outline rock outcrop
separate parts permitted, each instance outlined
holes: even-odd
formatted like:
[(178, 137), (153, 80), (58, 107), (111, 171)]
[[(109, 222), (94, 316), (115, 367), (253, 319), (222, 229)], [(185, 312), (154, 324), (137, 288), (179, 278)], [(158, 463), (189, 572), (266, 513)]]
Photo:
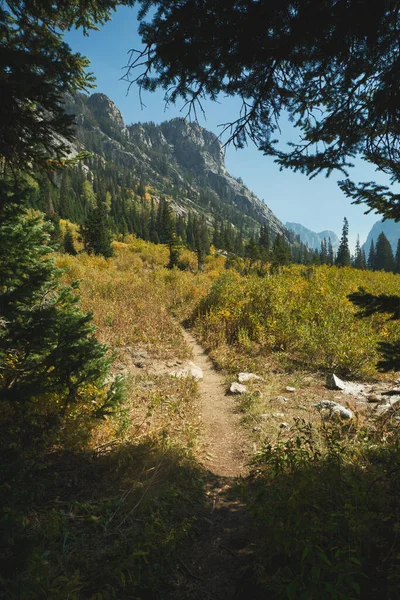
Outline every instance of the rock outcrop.
[(114, 163), (116, 168), (127, 168), (133, 171), (149, 185), (172, 199), (172, 206), (177, 214), (184, 215), (191, 211), (204, 215), (210, 223), (216, 218), (228, 215), (234, 226), (253, 231), (258, 225), (265, 224), (273, 235), (279, 233), (290, 237), (286, 228), (266, 205), (238, 179), (231, 176), (226, 169), (222, 144), (214, 134), (194, 123), (179, 117), (158, 125), (151, 123), (136, 123), (127, 127), (119, 110), (105, 94), (96, 93), (89, 97), (82, 94), (65, 99), (67, 112), (77, 114), (78, 136), (81, 143), (80, 150), (85, 149), (101, 156), (103, 160)]

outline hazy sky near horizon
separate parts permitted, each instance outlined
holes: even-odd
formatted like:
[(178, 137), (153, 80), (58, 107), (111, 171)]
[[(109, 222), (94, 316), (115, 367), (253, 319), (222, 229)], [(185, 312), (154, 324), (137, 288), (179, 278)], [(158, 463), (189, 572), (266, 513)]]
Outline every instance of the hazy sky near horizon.
[[(352, 205), (337, 186), (337, 181), (343, 178), (342, 173), (332, 174), (330, 178), (320, 175), (310, 181), (305, 175), (287, 170), (281, 171), (270, 157), (265, 157), (252, 143), (245, 148), (237, 151), (231, 144), (225, 149), (227, 170), (234, 176), (241, 177), (245, 184), (265, 202), (282, 222), (297, 222), (314, 231), (332, 230), (340, 237), (345, 215), (349, 222), (351, 250), (353, 250), (358, 233), (363, 244), (373, 224), (381, 218), (376, 214), (364, 215), (365, 207)], [(64, 37), (73, 50), (87, 56), (91, 62), (90, 70), (95, 74), (97, 87), (93, 92), (102, 92), (110, 98), (121, 112), (127, 124), (150, 121), (160, 123), (178, 116), (186, 116), (186, 111), (182, 109), (183, 103), (165, 107), (164, 90), (142, 94), (145, 107), (141, 107), (137, 85), (132, 85), (128, 94), (128, 83), (121, 79), (128, 60), (128, 51), (133, 48), (138, 49), (142, 46), (137, 30), (136, 9), (121, 6), (112, 19), (97, 31), (90, 32), (88, 36), (83, 36), (82, 31), (70, 31)], [(199, 124), (217, 135), (221, 134), (222, 129), (219, 125), (233, 121), (239, 116), (240, 100), (233, 98), (221, 98), (219, 103), (207, 101), (203, 104), (206, 115), (206, 120), (199, 111), (197, 115)], [(376, 180), (383, 183), (387, 182), (370, 166), (358, 160), (356, 168), (351, 170), (350, 176), (355, 182)], [(283, 132), (289, 125), (283, 122)], [(221, 138), (222, 143), (226, 141), (226, 136)]]

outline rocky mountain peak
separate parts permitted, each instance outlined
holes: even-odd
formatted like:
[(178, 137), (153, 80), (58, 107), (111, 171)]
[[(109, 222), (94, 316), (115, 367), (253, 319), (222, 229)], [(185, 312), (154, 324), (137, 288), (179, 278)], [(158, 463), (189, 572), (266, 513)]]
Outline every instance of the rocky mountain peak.
[(184, 215), (190, 211), (204, 215), (209, 223), (222, 218), (229, 221), (233, 226), (246, 232), (254, 232), (262, 224), (266, 224), (273, 234), (280, 233), (288, 236), (288, 231), (268, 207), (238, 179), (230, 175), (226, 170), (223, 148), (217, 136), (194, 122), (189, 122), (182, 118), (176, 118), (158, 125), (151, 122), (134, 124), (127, 127), (119, 110), (107, 96), (101, 93), (96, 93), (89, 97), (82, 94), (69, 98), (66, 107), (69, 112), (77, 115), (78, 133), (81, 145), (115, 166), (116, 170), (122, 167), (135, 174), (143, 182), (154, 190), (169, 197), (177, 214)]
[(332, 246), (333, 250), (337, 251), (340, 242), (338, 237), (333, 231), (329, 230), (325, 230), (317, 233), (309, 229), (298, 223), (286, 222), (286, 227), (291, 231), (300, 236), (300, 240), (310, 248), (319, 250), (321, 242), (324, 240), (328, 241), (330, 239)]
[(112, 100), (102, 93), (93, 93), (87, 100), (87, 105), (91, 110), (94, 115), (99, 121), (107, 122), (115, 129), (126, 135), (127, 129), (121, 113)]

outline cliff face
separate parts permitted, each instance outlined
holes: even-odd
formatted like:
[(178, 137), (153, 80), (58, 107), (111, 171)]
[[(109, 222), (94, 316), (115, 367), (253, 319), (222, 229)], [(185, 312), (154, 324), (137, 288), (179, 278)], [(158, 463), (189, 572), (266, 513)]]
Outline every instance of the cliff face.
[(367, 256), (369, 252), (371, 244), (371, 241), (373, 241), (375, 246), (380, 233), (383, 232), (390, 243), (392, 248), (393, 252), (396, 253), (398, 241), (400, 237), (400, 222), (396, 222), (392, 220), (388, 220), (384, 221), (379, 221), (374, 224), (367, 237), (367, 239), (363, 246), (362, 246)]
[(300, 224), (296, 223), (286, 222), (286, 226), (289, 230), (294, 232), (301, 237), (299, 239), (311, 249), (320, 249), (320, 244), (324, 239), (328, 242), (329, 238), (331, 241), (332, 247), (335, 252), (337, 251), (340, 242), (338, 237), (333, 231), (327, 230), (317, 233), (312, 231)]
[(210, 222), (219, 217), (230, 221), (237, 227), (253, 230), (266, 223), (271, 232), (287, 234), (287, 230), (270, 209), (245, 186), (226, 171), (222, 145), (215, 135), (195, 123), (191, 123), (179, 118), (156, 125), (152, 123), (138, 123), (126, 127), (120, 112), (109, 98), (103, 94), (94, 94), (89, 97), (80, 94), (73, 98), (68, 98), (66, 104), (68, 112), (77, 114), (78, 134), (82, 148), (101, 155), (107, 161), (115, 165), (116, 169), (123, 167), (131, 170), (148, 185), (171, 198), (174, 208), (178, 214), (185, 214), (190, 210), (203, 214)]

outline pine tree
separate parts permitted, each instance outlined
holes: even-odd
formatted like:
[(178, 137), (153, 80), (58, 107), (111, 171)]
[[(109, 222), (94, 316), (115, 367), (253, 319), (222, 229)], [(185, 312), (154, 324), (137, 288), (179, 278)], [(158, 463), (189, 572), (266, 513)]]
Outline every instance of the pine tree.
[(157, 227), (161, 243), (168, 245), (169, 251), (169, 261), (167, 267), (171, 269), (176, 266), (178, 266), (179, 261), (180, 245), (176, 233), (176, 224), (174, 214), (170, 205), (166, 199), (162, 198), (160, 200), (157, 217)]
[(320, 250), (320, 264), (325, 265), (323, 264), (327, 264), (328, 260), (328, 252), (326, 239), (325, 238), (321, 241)]
[(351, 260), (349, 247), (348, 242), (348, 232), (349, 230), (347, 218), (345, 217), (342, 231), (342, 235), (336, 258), (335, 265), (343, 267), (351, 265)]
[(365, 255), (363, 255), (360, 244), (359, 235), (357, 235), (357, 239), (356, 244), (354, 258), (353, 263), (353, 267), (357, 269), (364, 269), (365, 267)]
[(60, 220), (59, 216), (55, 213), (54, 213), (48, 217), (48, 221), (51, 223), (52, 227), (50, 230), (50, 238), (52, 245), (58, 249), (62, 246), (63, 242), (63, 238), (60, 225)]
[(383, 270), (389, 272), (393, 272), (395, 266), (392, 248), (388, 240), (382, 231), (379, 236), (376, 244), (375, 253), (375, 270)]
[(368, 257), (367, 264), (368, 269), (371, 270), (375, 270), (376, 255), (375, 250), (373, 239), (371, 241)]
[(251, 268), (256, 261), (260, 259), (260, 247), (255, 241), (254, 237), (252, 235), (245, 247), (245, 257), (249, 259), (249, 268)]
[(333, 266), (335, 258), (333, 248), (330, 236), (328, 240), (327, 255), (327, 263), (329, 266)]
[(113, 250), (111, 244), (111, 238), (108, 226), (106, 210), (104, 204), (97, 200), (97, 205), (89, 210), (87, 217), (83, 226), (80, 231), (84, 246), (85, 251), (90, 254), (93, 253), (96, 255), (102, 255), (106, 258), (113, 256)]
[(71, 181), (68, 173), (65, 169), (62, 175), (58, 208), (58, 212), (59, 216), (63, 219), (69, 219), (75, 222), (75, 215), (73, 209), (72, 196)]
[(367, 261), (364, 248), (361, 252), (362, 256), (362, 269), (365, 270), (367, 269)]
[(267, 225), (263, 224), (265, 225), (261, 225), (260, 235), (258, 244), (268, 252), (270, 248), (270, 238), (269, 231)]
[(221, 242), (220, 227), (217, 220), (215, 218), (213, 225), (213, 229), (212, 242), (215, 248), (217, 249), (221, 248)]
[(209, 254), (210, 247), (210, 243), (207, 224), (204, 217), (199, 221), (197, 221), (195, 231), (195, 247), (197, 255), (198, 263), (198, 270), (202, 269), (206, 255)]
[(260, 251), (259, 254), (260, 258), (264, 263), (269, 260), (270, 250), (270, 237), (268, 228), (265, 224), (261, 226), (260, 235), (258, 243)]
[[(105, 384), (110, 361), (106, 356), (106, 348), (94, 338), (91, 314), (84, 314), (79, 310), (76, 283), (69, 287), (63, 287), (61, 283), (62, 270), (57, 268), (51, 259), (52, 249), (49, 245), (48, 225), (43, 223), (42, 216), (27, 216), (10, 204), (0, 217), (0, 320), (0, 397), (3, 413), (1, 421), (1, 442), (9, 451), (13, 444), (39, 443), (44, 436), (47, 441), (51, 434), (60, 429), (68, 415), (67, 408), (77, 408), (85, 395), (85, 389), (89, 383), (96, 402), (85, 407), (87, 417), (104, 415), (117, 401), (119, 394), (114, 394), (116, 387)], [(18, 428), (11, 426), (13, 421), (18, 423)]]
[(289, 246), (282, 234), (277, 234), (274, 240), (272, 250), (271, 265), (273, 270), (280, 266), (286, 265), (290, 264), (291, 260), (291, 255)]
[(74, 256), (78, 253), (77, 252), (74, 245), (74, 241), (72, 233), (70, 227), (67, 225), (64, 237), (63, 246), (64, 244), (64, 250), (65, 252)]
[(244, 256), (244, 249), (243, 234), (241, 230), (237, 231), (235, 236), (234, 243), (234, 252), (237, 256), (242, 257)]

